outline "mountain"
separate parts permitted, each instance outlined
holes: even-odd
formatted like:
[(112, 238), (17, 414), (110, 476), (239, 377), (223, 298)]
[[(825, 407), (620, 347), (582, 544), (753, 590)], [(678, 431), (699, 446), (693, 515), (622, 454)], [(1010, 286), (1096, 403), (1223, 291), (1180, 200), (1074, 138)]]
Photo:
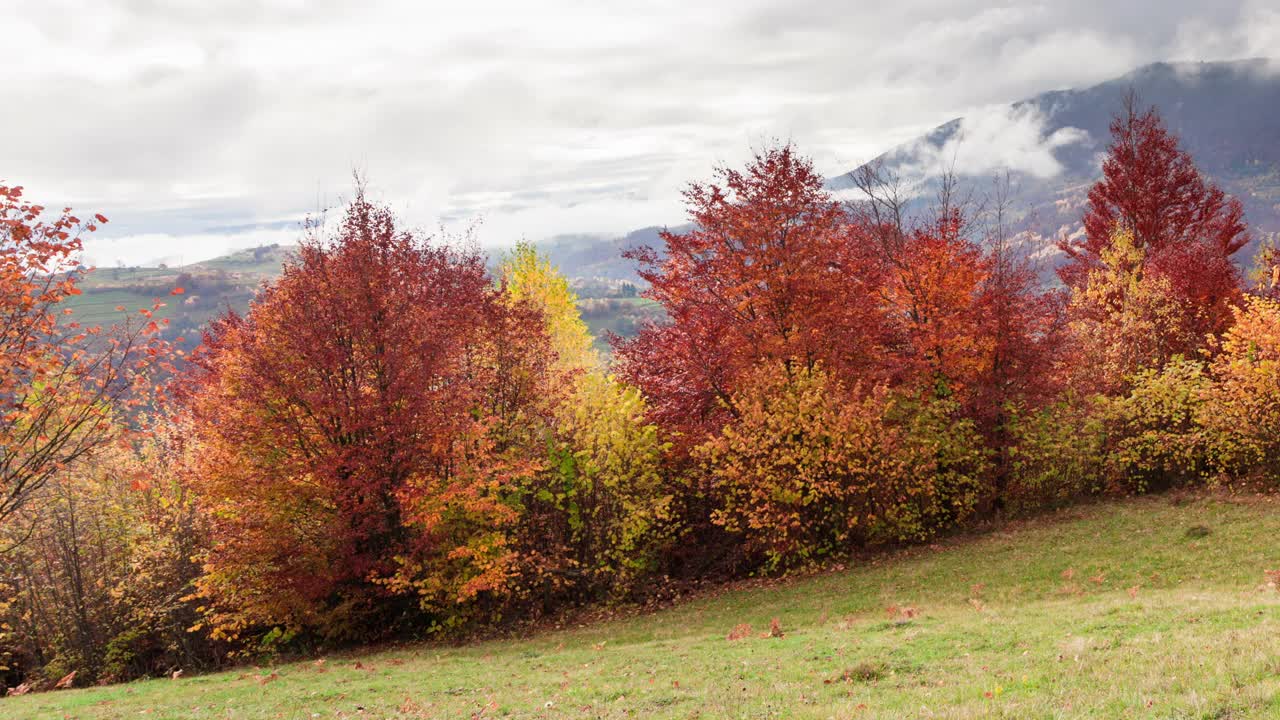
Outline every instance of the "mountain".
[[(981, 154), (1000, 154), (991, 143), (992, 128), (1033, 128), (1038, 140), (1031, 149), (1057, 162), (1056, 172), (1034, 172), (1043, 168), (1014, 169), (1010, 174), (1014, 191), (1015, 228), (1053, 239), (1079, 232), (1087, 190), (1101, 175), (1101, 163), (1109, 138), (1109, 122), (1132, 89), (1143, 106), (1154, 105), (1206, 176), (1243, 202), (1256, 242), (1264, 236), (1280, 232), (1280, 62), (1263, 59), (1230, 62), (1160, 63), (1145, 66), (1121, 77), (1087, 88), (1048, 92), (974, 117), (957, 118), (872, 160), (905, 179), (919, 179), (921, 174), (950, 167), (980, 193), (1001, 166)], [(852, 186), (847, 175), (830, 179), (830, 188), (841, 191)], [(1247, 265), (1255, 248), (1246, 248), (1238, 257)]]
[(664, 229), (656, 225), (636, 230), (621, 236), (582, 234), (557, 235), (536, 244), (546, 254), (550, 261), (571, 277), (621, 281), (635, 283), (640, 282), (633, 262), (623, 257), (624, 252), (643, 246), (655, 246), (660, 244), (659, 233)]

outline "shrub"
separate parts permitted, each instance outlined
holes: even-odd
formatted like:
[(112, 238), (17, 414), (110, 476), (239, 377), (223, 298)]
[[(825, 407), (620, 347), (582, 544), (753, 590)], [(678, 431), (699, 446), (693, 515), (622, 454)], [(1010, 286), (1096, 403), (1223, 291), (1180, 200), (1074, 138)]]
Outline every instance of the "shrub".
[(1280, 472), (1280, 301), (1268, 298), (1251, 298), (1235, 312), (1235, 325), (1226, 332), (1220, 344), (1220, 351), (1209, 368), (1214, 381), (1200, 416), (1213, 450), (1216, 471), (1223, 474), (1260, 476), (1273, 481)]
[(1063, 506), (1077, 499), (1103, 492), (1107, 470), (1107, 428), (1105, 417), (1107, 399), (1102, 396), (1067, 395), (1056, 403), (1033, 412), (1015, 413), (1011, 423), (1013, 440), (1009, 452), (1011, 470), (1004, 500), (1006, 508), (1015, 514)]
[(1208, 451), (1203, 430), (1199, 423), (1211, 383), (1201, 362), (1176, 357), (1160, 370), (1146, 369), (1132, 379), (1130, 393), (1109, 403), (1113, 442), (1109, 460), (1112, 465), (1112, 473), (1128, 492), (1142, 492), (1202, 481), (1208, 467)]
[(27, 680), (51, 682), (74, 670), (81, 682), (128, 680), (180, 668), (194, 669), (215, 665), (219, 652), (202, 634), (187, 632), (197, 619), (196, 609), (187, 599), (199, 569), (191, 560), (199, 545), (201, 522), (191, 501), (168, 470), (175, 448), (158, 440), (143, 445), (140, 456), (114, 446), (57, 478), (17, 516), (18, 522), (0, 528), (0, 617), (0, 652), (11, 653), (13, 662), (0, 661)]
[(530, 577), (548, 595), (558, 588), (579, 599), (627, 595), (646, 574), (655, 570), (674, 532), (673, 492), (661, 463), (666, 446), (658, 437), (657, 428), (645, 420), (646, 406), (638, 392), (595, 370), (582, 375), (558, 412), (554, 433), (548, 443), (550, 457), (545, 471), (534, 477), (524, 499), (521, 538)]
[(712, 521), (743, 537), (748, 552), (759, 559), (765, 571), (806, 565), (864, 543), (926, 538), (942, 524), (959, 519), (971, 509), (977, 488), (970, 465), (977, 465), (976, 435), (969, 426), (952, 426), (945, 406), (914, 409), (898, 405), (884, 390), (867, 394), (846, 388), (818, 368), (790, 370), (780, 363), (756, 367), (744, 391), (734, 397), (733, 420), (718, 434), (693, 450), (720, 500)]

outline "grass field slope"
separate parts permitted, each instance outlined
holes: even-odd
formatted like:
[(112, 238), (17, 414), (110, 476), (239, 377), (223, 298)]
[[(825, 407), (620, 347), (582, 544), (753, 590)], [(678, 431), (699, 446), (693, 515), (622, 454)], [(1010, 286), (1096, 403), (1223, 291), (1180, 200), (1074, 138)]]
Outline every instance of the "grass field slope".
[(1160, 496), (1078, 508), (988, 533), (896, 553), (812, 577), (741, 585), (657, 612), (459, 647), (430, 644), (235, 670), (218, 674), (31, 695), (0, 701), (0, 718), (623, 718), (1280, 718), (1280, 594), (1267, 571), (1280, 567), (1280, 515), (1272, 497)]

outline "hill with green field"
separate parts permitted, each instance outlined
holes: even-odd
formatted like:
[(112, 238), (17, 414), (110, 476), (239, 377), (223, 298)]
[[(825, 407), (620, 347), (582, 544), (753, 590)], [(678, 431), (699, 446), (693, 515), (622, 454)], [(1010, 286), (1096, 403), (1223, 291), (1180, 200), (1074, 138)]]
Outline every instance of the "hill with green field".
[(1273, 497), (1167, 495), (1078, 507), (1043, 518), (858, 561), (819, 575), (786, 580), (749, 582), (687, 597), (668, 609), (577, 619), (463, 647), (429, 643), (237, 668), (223, 673), (29, 695), (0, 701), (0, 718), (154, 719), (205, 718), (687, 718), (1272, 718), (1280, 716), (1280, 600), (1273, 569), (1280, 566), (1280, 518)]

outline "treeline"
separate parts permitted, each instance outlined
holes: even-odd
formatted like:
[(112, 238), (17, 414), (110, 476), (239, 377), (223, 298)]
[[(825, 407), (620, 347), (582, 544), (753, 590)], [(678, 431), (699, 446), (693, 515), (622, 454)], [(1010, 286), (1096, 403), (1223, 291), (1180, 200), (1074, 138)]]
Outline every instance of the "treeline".
[[(916, 199), (875, 167), (856, 174), (861, 200), (838, 203), (809, 162), (789, 146), (772, 148), (685, 191), (693, 230), (662, 234), (663, 246), (630, 253), (666, 318), (615, 344), (611, 363), (597, 354), (567, 282), (531, 246), (518, 247), (491, 275), (478, 251), (406, 230), (391, 211), (357, 194), (338, 226), (310, 226), (281, 277), (261, 290), (244, 315), (222, 315), (179, 369), (167, 361), (184, 350), (158, 341), (154, 322), (77, 333), (56, 305), (75, 289), (72, 269), (59, 285), (48, 268), (74, 259), (80, 221), (67, 215), (49, 225), (12, 188), (0, 193), (6, 268), (0, 302), (20, 340), (0, 344), (3, 466), (0, 641), (11, 687), (106, 681), (208, 667), (245, 655), (471, 631), (529, 620), (585, 603), (641, 602), (683, 582), (803, 569), (878, 543), (915, 542), (977, 518), (1033, 512), (1088, 497), (1205, 483), (1273, 482), (1280, 457), (1280, 257), (1264, 248), (1255, 281), (1246, 281), (1233, 259), (1249, 239), (1240, 206), (1203, 178), (1154, 112), (1128, 106), (1116, 117), (1103, 179), (1091, 190), (1082, 236), (1061, 241), (1060, 284), (1041, 284), (1036, 249), (1008, 231), (1004, 185), (982, 207), (963, 200), (953, 179), (943, 178), (932, 201)], [(178, 374), (164, 388), (148, 385), (157, 372)]]

